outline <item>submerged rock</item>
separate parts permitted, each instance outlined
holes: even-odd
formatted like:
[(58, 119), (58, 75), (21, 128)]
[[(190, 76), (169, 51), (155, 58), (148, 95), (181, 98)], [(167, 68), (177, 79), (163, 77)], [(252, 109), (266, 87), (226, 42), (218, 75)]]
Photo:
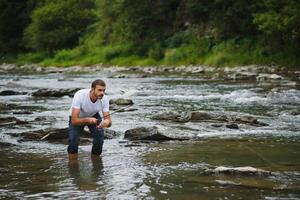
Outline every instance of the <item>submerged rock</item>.
[(212, 173), (217, 174), (221, 174), (238, 175), (243, 175), (247, 176), (251, 175), (262, 176), (267, 176), (272, 175), (272, 172), (256, 168), (247, 166), (248, 167), (238, 167), (234, 168), (221, 166), (212, 170), (208, 170), (206, 171)]
[(0, 127), (3, 126), (11, 126), (15, 125), (28, 124), (29, 122), (21, 120), (15, 117), (0, 117)]
[(28, 94), (25, 92), (21, 92), (10, 90), (4, 90), (0, 92), (0, 96), (4, 96), (15, 95), (19, 95)]
[(32, 93), (32, 96), (37, 97), (57, 97), (68, 96), (72, 97), (80, 88), (72, 88), (68, 89), (39, 89), (39, 90)]

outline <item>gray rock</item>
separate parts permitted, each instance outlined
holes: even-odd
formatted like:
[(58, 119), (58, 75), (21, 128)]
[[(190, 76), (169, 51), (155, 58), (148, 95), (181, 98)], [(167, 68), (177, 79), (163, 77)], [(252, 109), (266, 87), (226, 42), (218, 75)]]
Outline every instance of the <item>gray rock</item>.
[(111, 104), (122, 105), (133, 105), (134, 104), (132, 100), (130, 99), (119, 98), (117, 99), (110, 99), (109, 103)]
[[(43, 129), (35, 131), (24, 132), (20, 134), (10, 134), (13, 136), (20, 136), (25, 140), (42, 140), (53, 141), (57, 142), (61, 140), (64, 140), (68, 138), (68, 128), (64, 128), (58, 129), (48, 128), (50, 129)], [(117, 132), (109, 129), (104, 129), (104, 139), (111, 139), (115, 138), (118, 134)], [(80, 136), (80, 137), (85, 138), (92, 138), (90, 132), (83, 130)]]
[(125, 138), (131, 140), (147, 140), (162, 141), (171, 140), (175, 140), (175, 138), (172, 138), (164, 135), (160, 132), (159, 132), (157, 127), (153, 126), (155, 127), (139, 127), (125, 131)]
[(239, 72), (235, 73), (229, 76), (231, 78), (229, 79), (238, 80), (255, 80), (257, 76), (257, 73), (253, 72)]
[(256, 78), (256, 80), (260, 81), (269, 80), (281, 80), (285, 79), (281, 76), (276, 74), (264, 74), (263, 73), (259, 74)]
[(166, 112), (161, 112), (151, 117), (151, 119), (158, 120), (165, 120), (177, 122), (185, 122), (189, 121), (191, 117), (190, 118), (190, 114), (186, 113), (181, 113), (177, 111), (168, 111)]
[(235, 123), (239, 123), (248, 124), (254, 126), (268, 126), (268, 124), (261, 122), (258, 121), (255, 117), (246, 115), (245, 116), (241, 116), (237, 117), (234, 121)]
[(69, 89), (40, 89), (32, 93), (32, 96), (37, 97), (57, 97), (68, 96), (72, 97), (80, 88), (71, 88)]
[(226, 122), (228, 121), (228, 117), (225, 115), (212, 113), (201, 111), (194, 111), (190, 113), (191, 116), (190, 121), (219, 121)]

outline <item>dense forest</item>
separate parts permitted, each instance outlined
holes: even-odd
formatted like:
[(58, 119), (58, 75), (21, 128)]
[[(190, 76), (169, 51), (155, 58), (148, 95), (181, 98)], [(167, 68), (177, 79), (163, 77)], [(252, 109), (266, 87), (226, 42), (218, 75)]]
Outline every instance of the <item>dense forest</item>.
[(300, 0), (294, 0), (62, 0), (0, 0), (0, 48), (1, 62), (11, 62), (19, 64), (32, 63), (39, 63), (43, 65), (55, 65), (59, 66), (78, 65), (90, 65), (100, 63), (111, 65), (164, 65), (201, 64), (218, 66), (223, 65), (230, 65), (267, 64), (272, 65), (299, 66), (300, 62)]

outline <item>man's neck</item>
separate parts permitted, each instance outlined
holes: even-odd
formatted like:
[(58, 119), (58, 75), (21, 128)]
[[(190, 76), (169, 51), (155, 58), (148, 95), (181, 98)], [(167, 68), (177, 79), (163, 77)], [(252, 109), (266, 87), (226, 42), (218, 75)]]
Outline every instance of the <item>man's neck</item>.
[(97, 101), (97, 97), (93, 95), (92, 89), (89, 93), (90, 100), (94, 103)]

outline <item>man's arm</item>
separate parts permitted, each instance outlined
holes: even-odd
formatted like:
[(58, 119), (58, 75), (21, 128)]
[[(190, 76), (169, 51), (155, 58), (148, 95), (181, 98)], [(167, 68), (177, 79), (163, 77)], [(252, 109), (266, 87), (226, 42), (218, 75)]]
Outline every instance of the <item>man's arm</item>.
[(112, 122), (109, 112), (101, 112), (103, 113), (103, 117), (104, 119), (98, 127), (99, 128), (109, 128), (112, 124)]
[(92, 117), (82, 118), (79, 117), (80, 109), (74, 108), (72, 108), (71, 121), (72, 125), (82, 125), (93, 124), (97, 124), (97, 119)]

